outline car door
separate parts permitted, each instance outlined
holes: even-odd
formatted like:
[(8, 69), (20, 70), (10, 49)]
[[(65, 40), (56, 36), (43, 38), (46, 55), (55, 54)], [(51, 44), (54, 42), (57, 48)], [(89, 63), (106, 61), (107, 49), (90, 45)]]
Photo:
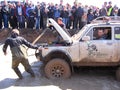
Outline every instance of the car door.
[(116, 53), (117, 51), (116, 55), (117, 59), (115, 59), (115, 62), (120, 62), (120, 48), (119, 50), (120, 46), (120, 26), (116, 26), (115, 28), (114, 26), (114, 39), (117, 44), (116, 49), (117, 47)]
[[(102, 62), (100, 63), (107, 62), (113, 62), (113, 59), (115, 59), (115, 47), (116, 45), (112, 39), (112, 34), (113, 30), (112, 32), (112, 27), (93, 27), (91, 28), (90, 28), (88, 32), (84, 35), (83, 36), (83, 37), (88, 36), (90, 37), (90, 40), (86, 41), (84, 41), (80, 40), (80, 62), (85, 62), (90, 63), (88, 62), (92, 63), (90, 62), (96, 62), (94, 63), (99, 62), (99, 63)], [(98, 28), (105, 29), (109, 29), (109, 33), (110, 33), (109, 37), (111, 38), (107, 39), (96, 39), (97, 35), (97, 30)]]

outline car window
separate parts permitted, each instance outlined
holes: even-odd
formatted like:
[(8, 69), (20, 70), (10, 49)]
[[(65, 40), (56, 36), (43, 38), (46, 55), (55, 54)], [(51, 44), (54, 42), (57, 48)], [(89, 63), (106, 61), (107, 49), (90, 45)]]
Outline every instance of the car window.
[[(93, 28), (85, 35), (90, 37), (90, 40), (111, 40), (112, 35), (111, 37), (112, 33), (111, 35), (112, 30), (111, 27), (95, 27)], [(119, 29), (120, 31), (120, 28)]]
[(90, 40), (93, 40), (93, 28), (85, 35), (88, 36), (90, 37)]
[(116, 27), (115, 26), (114, 31), (115, 40), (120, 40), (120, 27)]
[(111, 36), (112, 38), (111, 33), (111, 29), (112, 31), (111, 27), (94, 27), (93, 30), (93, 40), (111, 40)]

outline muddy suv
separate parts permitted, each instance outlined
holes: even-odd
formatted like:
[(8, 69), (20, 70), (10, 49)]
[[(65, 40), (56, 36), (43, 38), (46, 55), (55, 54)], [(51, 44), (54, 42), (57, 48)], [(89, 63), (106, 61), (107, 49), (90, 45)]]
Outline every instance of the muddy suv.
[(105, 17), (104, 17), (94, 20), (92, 23), (85, 26), (76, 34), (72, 36), (72, 37), (67, 34), (53, 19), (49, 19), (49, 24), (53, 26), (56, 31), (57, 31), (62, 38), (64, 40), (56, 42), (54, 42), (50, 44), (45, 44), (40, 52), (41, 53), (36, 53), (37, 58), (41, 58), (39, 59), (44, 62), (44, 69), (45, 75), (49, 78), (53, 78), (51, 79), (58, 78), (66, 78), (70, 77), (72, 72), (73, 72), (73, 66), (116, 66), (117, 68), (116, 73), (116, 77), (119, 81), (120, 79), (120, 37), (120, 22), (118, 22), (118, 18), (120, 19), (119, 17), (111, 18), (104, 20)]

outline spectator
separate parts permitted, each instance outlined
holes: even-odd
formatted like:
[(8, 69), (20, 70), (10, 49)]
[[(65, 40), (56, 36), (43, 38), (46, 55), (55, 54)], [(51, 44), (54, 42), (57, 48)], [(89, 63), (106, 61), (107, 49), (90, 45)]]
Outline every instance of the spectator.
[(2, 29), (2, 7), (0, 3), (0, 29)]
[[(81, 29), (82, 27), (82, 17), (84, 13), (82, 6), (81, 2), (80, 4), (79, 2), (78, 7), (75, 13), (76, 13), (75, 17), (76, 15), (75, 20), (75, 28), (77, 29)], [(78, 26), (80, 27), (77, 27)]]
[(54, 18), (57, 22), (57, 20), (60, 16), (61, 14), (61, 10), (60, 12), (58, 4), (55, 5), (54, 14)]
[(13, 29), (18, 28), (17, 22), (16, 9), (15, 3), (13, 3), (12, 5), (11, 3), (10, 12), (10, 18), (9, 22), (10, 20), (10, 25), (12, 28)]
[(100, 10), (99, 12), (100, 16), (107, 16), (107, 2), (104, 2), (104, 4)]
[(59, 9), (61, 11), (62, 11), (64, 7), (63, 4), (63, 0), (60, 0)]
[(49, 10), (48, 15), (49, 18), (53, 18), (54, 20), (54, 6), (52, 2), (50, 5), (49, 3), (48, 10)]
[[(59, 24), (61, 28), (63, 28), (64, 31), (69, 35), (70, 35), (68, 31), (67, 32), (64, 22), (63, 24), (63, 19), (61, 17), (57, 19), (58, 26)], [(61, 44), (62, 41), (63, 43), (63, 38), (58, 34), (60, 33), (55, 33), (56, 37), (55, 41), (53, 41), (53, 43), (60, 44)]]
[(24, 11), (20, 1), (18, 1), (16, 8), (16, 15), (19, 16), (20, 14), (24, 15)]
[(20, 29), (26, 28), (25, 27), (25, 17), (21, 14), (19, 14), (18, 19), (19, 30)]
[(73, 18), (72, 13), (72, 9), (70, 4), (67, 4), (68, 14), (68, 22), (66, 27), (67, 29), (71, 29), (71, 27), (73, 19), (71, 18)]
[(58, 25), (59, 25), (64, 29), (66, 29), (66, 27), (64, 23), (62, 18), (58, 18), (57, 21)]
[(120, 16), (120, 8), (118, 11), (118, 16)]
[(35, 15), (36, 21), (35, 26), (36, 30), (39, 30), (40, 28), (40, 24), (41, 14), (40, 5), (39, 3), (35, 9)]
[(109, 16), (113, 16), (113, 11), (112, 2), (110, 1), (108, 6), (107, 9), (108, 13), (106, 14)]
[(18, 23), (18, 26), (20, 29), (25, 28), (25, 19), (24, 14), (25, 16), (24, 11), (24, 10), (21, 4), (21, 2), (18, 2), (17, 4), (16, 11)]
[(3, 6), (2, 9), (3, 18), (4, 28), (8, 28), (9, 26), (8, 27), (9, 16), (10, 12), (8, 3), (5, 1)]
[(72, 7), (72, 12), (71, 10), (72, 14), (72, 15), (71, 19), (73, 20), (73, 29), (77, 29), (76, 26), (75, 21), (76, 15), (77, 5), (74, 1), (74, 5)]
[(45, 4), (42, 10), (42, 16), (41, 14), (43, 21), (43, 29), (47, 28), (46, 27), (48, 15), (49, 10), (45, 7), (47, 6)]
[(94, 11), (94, 18), (96, 18), (100, 16), (99, 12), (99, 8), (95, 8), (97, 9)]
[(89, 25), (94, 18), (93, 10), (91, 9), (89, 9), (87, 17), (87, 22)]
[(83, 10), (84, 10), (84, 13), (82, 17), (82, 22), (81, 27), (82, 27), (87, 24), (87, 18), (88, 10), (88, 6), (86, 4)]
[(63, 7), (65, 8), (61, 11), (61, 15), (60, 15), (63, 19), (63, 24), (64, 22), (65, 26), (67, 26), (68, 20), (68, 15), (69, 15), (68, 11), (66, 7)]
[(35, 20), (34, 16), (35, 12), (34, 11), (34, 6), (33, 8), (32, 4), (29, 4), (26, 10), (27, 20), (27, 28), (32, 29), (33, 29), (33, 28), (35, 24)]
[(113, 16), (118, 16), (118, 7), (115, 5), (113, 9)]
[(60, 18), (62, 17), (58, 18), (57, 22), (59, 26), (60, 25), (66, 33), (70, 36), (70, 34), (66, 29), (66, 27), (64, 23), (62, 18)]

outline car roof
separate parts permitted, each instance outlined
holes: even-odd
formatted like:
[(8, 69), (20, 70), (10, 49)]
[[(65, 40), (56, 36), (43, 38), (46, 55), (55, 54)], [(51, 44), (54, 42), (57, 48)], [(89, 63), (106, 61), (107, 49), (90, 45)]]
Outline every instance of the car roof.
[(101, 25), (108, 26), (113, 26), (120, 25), (120, 23), (95, 23), (93, 24), (88, 24), (88, 26), (103, 26)]
[(120, 17), (118, 16), (109, 16), (111, 17), (106, 16), (102, 16), (100, 17), (99, 17), (93, 20), (90, 24), (93, 25), (120, 25)]

